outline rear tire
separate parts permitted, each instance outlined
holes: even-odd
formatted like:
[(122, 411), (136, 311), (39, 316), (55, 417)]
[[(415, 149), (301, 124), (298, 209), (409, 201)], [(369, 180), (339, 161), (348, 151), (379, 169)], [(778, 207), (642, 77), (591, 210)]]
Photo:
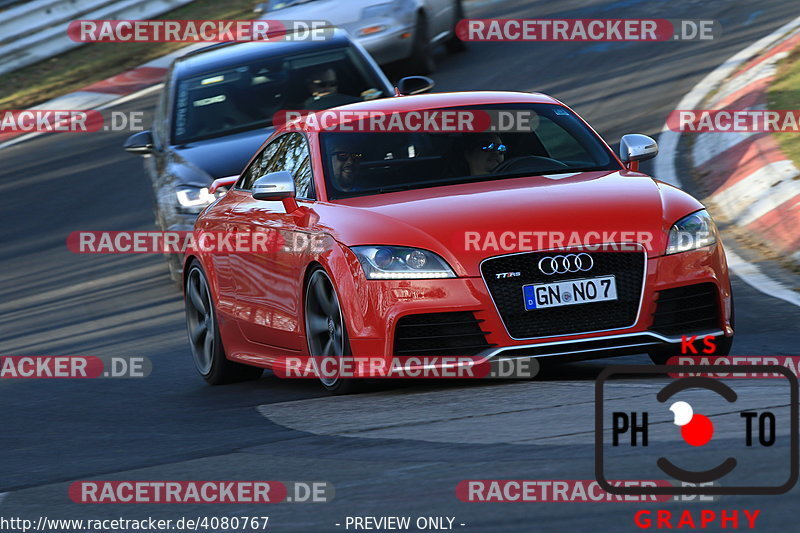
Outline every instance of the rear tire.
[(427, 21), (424, 15), (420, 14), (418, 17), (414, 34), (414, 41), (411, 53), (404, 63), (405, 69), (408, 75), (427, 75), (432, 73), (435, 69), (434, 51), (428, 33), (428, 26)]
[(199, 262), (195, 260), (189, 265), (184, 288), (184, 295), (187, 330), (195, 366), (202, 377), (211, 385), (216, 385), (256, 379), (261, 376), (263, 369), (234, 362), (226, 358), (219, 330), (217, 319), (206, 276)]
[(445, 43), (445, 47), (448, 53), (453, 54), (460, 53), (466, 51), (467, 47), (466, 43), (459, 38), (456, 31), (459, 21), (465, 18), (463, 6), (461, 0), (456, 0), (456, 18), (452, 30), (452, 35)]

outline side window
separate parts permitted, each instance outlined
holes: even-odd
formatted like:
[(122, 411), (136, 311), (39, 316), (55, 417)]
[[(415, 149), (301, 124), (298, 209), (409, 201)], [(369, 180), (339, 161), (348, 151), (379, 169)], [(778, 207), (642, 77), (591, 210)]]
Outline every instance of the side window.
[(298, 198), (304, 198), (311, 199), (315, 198), (315, 194), (310, 162), (310, 156), (307, 143), (303, 135), (296, 133), (289, 133), (278, 138), (268, 145), (264, 149), (245, 172), (244, 177), (239, 187), (243, 189), (250, 189), (255, 180), (268, 173), (285, 170), (293, 175)]
[(295, 184), (297, 191), (297, 197), (302, 198), (315, 199), (315, 193), (312, 173), (311, 170), (310, 159), (308, 155), (306, 155), (295, 174), (293, 174), (295, 178)]
[(266, 146), (258, 156), (253, 160), (251, 164), (244, 173), (242, 182), (237, 187), (248, 190), (252, 188), (253, 183), (260, 177), (268, 173), (282, 169), (277, 167), (281, 159), (279, 155), (282, 151), (282, 146), (286, 140), (286, 136), (281, 136)]
[(312, 175), (310, 165), (310, 156), (307, 143), (303, 135), (297, 133), (287, 134), (287, 140), (285, 153), (283, 170), (289, 171), (294, 178), (298, 198), (315, 198)]

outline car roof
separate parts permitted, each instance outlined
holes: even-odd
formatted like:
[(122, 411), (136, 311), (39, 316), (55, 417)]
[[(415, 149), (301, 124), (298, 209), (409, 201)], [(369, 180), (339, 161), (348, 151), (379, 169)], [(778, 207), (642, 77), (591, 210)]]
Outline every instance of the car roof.
[[(326, 129), (333, 128), (337, 125), (357, 120), (357, 116), (346, 114), (339, 114), (339, 112), (361, 112), (368, 111), (385, 113), (390, 112), (405, 112), (467, 106), (493, 105), (529, 103), (534, 104), (550, 104), (563, 105), (560, 101), (542, 93), (534, 93), (503, 91), (467, 91), (463, 92), (432, 93), (419, 95), (391, 97), (350, 104), (316, 112), (317, 115), (333, 111), (337, 112), (325, 122)], [(306, 131), (323, 131), (315, 126), (321, 121), (303, 121), (302, 129)]]
[(324, 40), (251, 42), (230, 42), (220, 43), (189, 52), (175, 60), (173, 77), (182, 78), (198, 75), (236, 65), (241, 65), (248, 62), (269, 57), (308, 52), (333, 48), (341, 48), (353, 42), (346, 31), (339, 29), (327, 28), (330, 32)]

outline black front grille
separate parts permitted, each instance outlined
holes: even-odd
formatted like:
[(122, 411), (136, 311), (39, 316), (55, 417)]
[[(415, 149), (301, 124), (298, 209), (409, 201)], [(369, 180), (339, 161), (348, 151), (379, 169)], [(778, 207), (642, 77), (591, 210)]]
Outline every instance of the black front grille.
[(484, 337), (488, 332), (482, 330), (481, 326), (482, 320), (476, 319), (472, 312), (447, 312), (410, 315), (402, 317), (398, 322), (395, 331), (394, 353), (399, 356), (420, 355), (436, 356), (440, 355), (457, 356), (475, 355), (481, 351), (494, 345), (488, 344)]
[(659, 292), (656, 306), (656, 310), (653, 314), (654, 320), (650, 330), (666, 335), (686, 334), (692, 332), (720, 328), (719, 298), (716, 286), (711, 283), (702, 283), (664, 290)]
[[(568, 253), (551, 251), (524, 253), (490, 258), (482, 263), (481, 272), (500, 315), (510, 335), (517, 339), (564, 335), (629, 327), (634, 325), (639, 308), (644, 278), (645, 253), (638, 248), (634, 251), (622, 250), (610, 251), (607, 246), (603, 251), (587, 252), (592, 257), (594, 265), (588, 272), (545, 275), (538, 268), (539, 259)], [(582, 279), (614, 274), (616, 283), (618, 299), (614, 301), (598, 302), (530, 310), (525, 309), (523, 294), (523, 285)], [(520, 272), (518, 276), (497, 278), (497, 274)]]

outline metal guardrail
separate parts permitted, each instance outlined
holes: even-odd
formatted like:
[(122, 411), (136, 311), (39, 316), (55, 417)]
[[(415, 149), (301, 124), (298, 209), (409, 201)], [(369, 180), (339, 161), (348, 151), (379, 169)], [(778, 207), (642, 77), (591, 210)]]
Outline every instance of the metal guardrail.
[(13, 5), (18, 4), (22, 4), (20, 3), (31, 1), (29, 0), (0, 0), (0, 10), (2, 10)]
[(67, 27), (72, 20), (81, 19), (144, 19), (153, 17), (189, 3), (194, 0), (33, 0), (11, 7), (0, 14), (0, 75), (57, 55), (83, 44), (70, 40), (67, 34)]

